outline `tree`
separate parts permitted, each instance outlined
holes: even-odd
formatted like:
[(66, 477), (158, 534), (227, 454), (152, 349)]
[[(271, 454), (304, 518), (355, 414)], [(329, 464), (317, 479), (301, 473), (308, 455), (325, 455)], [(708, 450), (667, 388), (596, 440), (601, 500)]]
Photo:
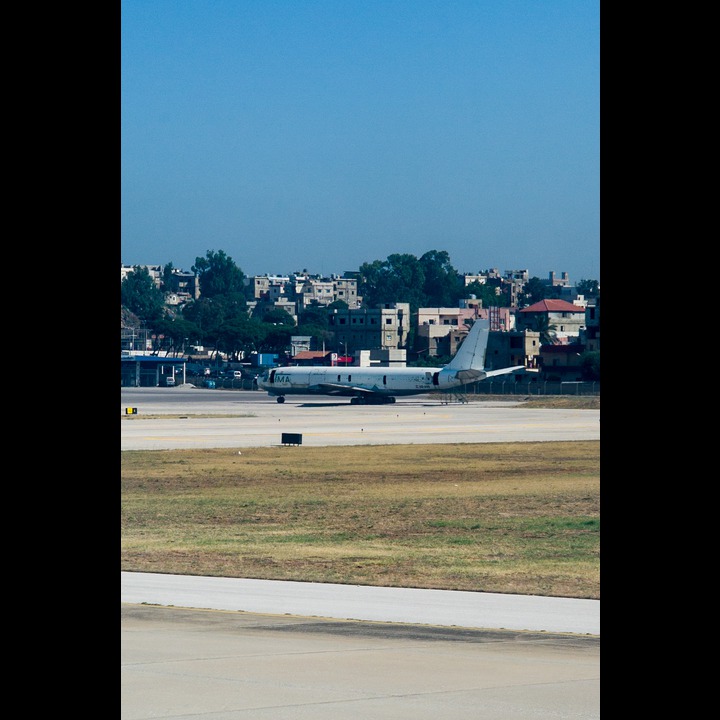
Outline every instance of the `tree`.
[(585, 381), (600, 381), (600, 351), (587, 351), (582, 354), (581, 358), (582, 376)]
[[(329, 328), (329, 310), (330, 306), (326, 307), (318, 305), (312, 305), (305, 308), (299, 315), (297, 328), (293, 334), (311, 337), (315, 348), (320, 348), (330, 345), (334, 338), (334, 334)], [(335, 306), (335, 302), (330, 305)]]
[(540, 345), (555, 345), (556, 336), (555, 333), (557, 329), (555, 324), (550, 323), (548, 315), (543, 313), (538, 313), (532, 318), (531, 329), (539, 333)]
[(225, 321), (217, 331), (216, 349), (224, 352), (236, 360), (240, 357), (241, 353), (248, 353), (254, 351), (261, 351), (264, 345), (267, 334), (274, 326), (247, 317), (237, 316)]
[(202, 297), (197, 300), (190, 302), (183, 308), (182, 313), (183, 318), (195, 324), (198, 328), (204, 344), (208, 344), (208, 340), (216, 338), (218, 332), (226, 318), (223, 304), (214, 300), (215, 299)]
[[(321, 328), (328, 329), (329, 325), (328, 310), (324, 306), (316, 305), (310, 305), (300, 312), (298, 319), (298, 327), (302, 326), (313, 325)], [(311, 334), (309, 333), (299, 333), (302, 334)]]
[(464, 295), (465, 291), (463, 281), (458, 273), (450, 263), (449, 254), (445, 251), (431, 250), (422, 255), (419, 261), (424, 276), (422, 305), (426, 307), (457, 307), (459, 299)]
[(186, 346), (192, 344), (196, 344), (200, 339), (201, 335), (197, 326), (193, 323), (188, 321), (182, 317), (173, 319), (167, 316), (155, 324), (153, 328), (156, 336), (153, 340), (153, 348), (155, 352), (162, 350), (172, 353), (176, 356), (187, 351)]
[(506, 307), (509, 303), (509, 299), (505, 294), (497, 295), (497, 286), (474, 281), (465, 288), (465, 296), (475, 295), (476, 299), (481, 300), (483, 308), (494, 307)]
[(371, 307), (387, 303), (394, 303), (398, 302), (409, 303), (413, 312), (423, 305), (425, 277), (424, 270), (418, 259), (410, 254), (391, 254), (385, 262), (377, 261), (363, 264), (359, 272), (361, 280), (359, 292), (364, 298), (365, 304)]
[(291, 343), (290, 339), (291, 335), (295, 334), (291, 327), (279, 325), (271, 325), (263, 341), (261, 351), (265, 352), (282, 354), (289, 349)]
[(168, 262), (163, 268), (162, 280), (161, 287), (164, 292), (171, 292), (177, 290), (176, 282), (174, 282), (174, 277), (173, 272), (174, 268), (172, 262)]
[(296, 323), (292, 315), (282, 308), (271, 307), (263, 313), (262, 322), (273, 325), (279, 325), (287, 327), (295, 327)]
[(134, 266), (133, 272), (128, 273), (121, 283), (121, 304), (137, 316), (152, 329), (153, 324), (161, 320), (165, 315), (164, 295), (156, 286), (146, 267), (140, 266)]
[(596, 280), (589, 280), (581, 279), (576, 285), (576, 289), (578, 293), (583, 295), (587, 298), (599, 296), (600, 290), (599, 282)]
[(223, 250), (216, 251), (208, 250), (205, 258), (197, 257), (195, 263), (191, 269), (197, 276), (202, 296), (206, 298), (212, 298), (218, 296), (229, 296), (238, 295), (245, 299), (246, 292), (245, 285), (245, 274)]
[(541, 281), (539, 277), (531, 277), (525, 284), (520, 295), (520, 303), (524, 306), (529, 306), (549, 297), (549, 286)]

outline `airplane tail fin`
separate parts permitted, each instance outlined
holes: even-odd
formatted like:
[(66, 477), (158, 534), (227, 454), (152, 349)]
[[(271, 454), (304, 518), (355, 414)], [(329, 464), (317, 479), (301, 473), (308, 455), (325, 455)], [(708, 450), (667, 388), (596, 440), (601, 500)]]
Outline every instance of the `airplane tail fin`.
[(447, 369), (460, 371), (465, 370), (484, 370), (486, 352), (490, 329), (490, 323), (489, 319), (476, 319), (468, 334), (463, 341), (458, 351), (455, 356), (446, 367)]

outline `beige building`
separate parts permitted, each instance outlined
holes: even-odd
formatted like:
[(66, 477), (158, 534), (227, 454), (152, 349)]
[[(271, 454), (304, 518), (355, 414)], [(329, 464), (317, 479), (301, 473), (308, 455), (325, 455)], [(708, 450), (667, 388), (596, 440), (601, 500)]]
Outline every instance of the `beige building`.
[(537, 368), (540, 350), (540, 333), (528, 330), (522, 331), (496, 332), (490, 332), (486, 354), (486, 369), (499, 369), (507, 367), (522, 366), (533, 369)]
[(348, 355), (353, 355), (359, 351), (380, 349), (385, 350), (404, 348), (410, 326), (410, 307), (408, 303), (388, 303), (375, 308), (333, 309), (329, 319), (329, 329), (333, 332), (336, 346), (333, 350)]
[(513, 318), (509, 308), (501, 308), (495, 307), (483, 309), (479, 301), (469, 299), (461, 302), (461, 308), (422, 308), (418, 309), (415, 342), (415, 351), (419, 354), (426, 354), (431, 357), (452, 355), (456, 353), (459, 344), (469, 331), (466, 321), (473, 321), (477, 318), (490, 318), (492, 331), (505, 331), (512, 327)]
[(551, 331), (559, 344), (566, 344), (577, 341), (581, 333), (585, 330), (586, 316), (585, 308), (563, 300), (545, 299), (516, 312), (516, 326), (518, 330), (529, 329), (534, 331), (537, 327), (538, 318), (545, 318), (549, 327), (553, 325), (555, 329)]

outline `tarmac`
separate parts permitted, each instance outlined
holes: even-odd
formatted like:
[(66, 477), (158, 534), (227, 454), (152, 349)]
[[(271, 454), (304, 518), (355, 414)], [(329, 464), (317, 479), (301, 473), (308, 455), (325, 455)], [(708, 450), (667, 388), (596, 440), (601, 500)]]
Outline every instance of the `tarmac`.
[[(477, 719), (488, 720), (595, 720), (600, 718), (600, 659), (599, 602), (525, 598), (477, 593), (413, 595), (353, 595), (353, 588), (321, 587), (328, 597), (314, 594), (313, 584), (270, 584), (254, 588), (243, 580), (227, 586), (228, 578), (151, 577), (147, 574), (121, 573), (121, 720), (398, 720)], [(403, 442), (516, 442), (535, 440), (600, 439), (599, 411), (526, 410), (509, 403), (442, 404), (428, 397), (381, 407), (358, 407), (328, 399), (302, 398), (279, 405), (263, 394), (179, 388), (122, 390), (121, 413), (134, 406), (138, 415), (122, 418), (121, 449), (279, 446), (281, 432), (303, 433), (303, 444), (383, 444)], [(282, 451), (301, 452), (302, 448), (278, 448)]]

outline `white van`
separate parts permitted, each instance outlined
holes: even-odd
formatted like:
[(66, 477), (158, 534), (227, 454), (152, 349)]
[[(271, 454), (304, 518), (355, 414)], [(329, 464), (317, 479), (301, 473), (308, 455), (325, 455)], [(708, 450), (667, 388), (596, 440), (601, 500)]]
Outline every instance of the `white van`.
[(242, 372), (238, 370), (234, 370), (233, 373), (233, 378), (236, 379), (242, 379)]

